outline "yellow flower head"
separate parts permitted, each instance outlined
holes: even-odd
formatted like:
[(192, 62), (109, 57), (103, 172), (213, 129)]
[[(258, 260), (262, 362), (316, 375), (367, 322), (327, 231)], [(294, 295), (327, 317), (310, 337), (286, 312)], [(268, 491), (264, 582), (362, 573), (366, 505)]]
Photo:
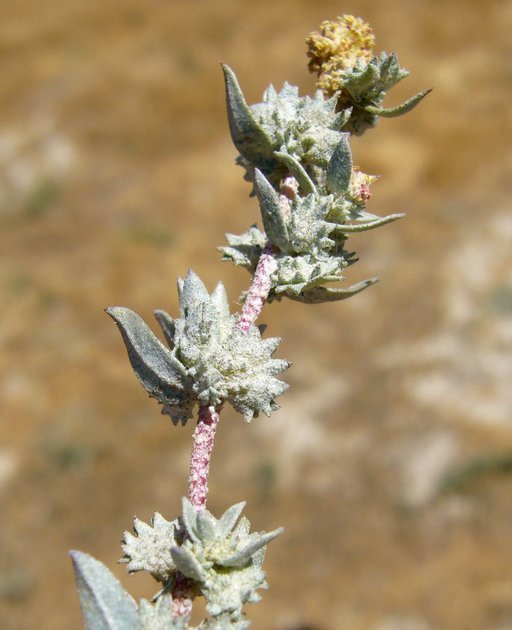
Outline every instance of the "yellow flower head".
[(368, 63), (372, 57), (375, 44), (375, 38), (370, 25), (359, 18), (349, 15), (344, 15), (333, 21), (324, 21), (320, 26), (321, 32), (312, 32), (305, 41), (308, 47), (309, 65), (310, 71), (318, 75), (317, 85), (328, 97), (343, 89), (343, 79), (346, 71), (354, 67), (358, 60)]

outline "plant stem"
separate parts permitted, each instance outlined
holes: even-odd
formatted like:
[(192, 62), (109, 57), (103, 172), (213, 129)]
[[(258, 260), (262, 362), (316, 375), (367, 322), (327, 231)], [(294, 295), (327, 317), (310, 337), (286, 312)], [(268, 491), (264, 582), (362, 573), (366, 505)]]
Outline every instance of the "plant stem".
[[(221, 405), (217, 407), (213, 406), (203, 405), (199, 409), (197, 424), (193, 434), (193, 444), (190, 465), (190, 471), (188, 488), (189, 492), (189, 500), (196, 510), (200, 511), (205, 510), (208, 490), (208, 476), (215, 435), (220, 418)], [(268, 297), (271, 287), (271, 276), (277, 267), (272, 245), (268, 243), (262, 252), (249, 288), (245, 302), (237, 322), (238, 329), (243, 332), (247, 332), (256, 321), (259, 316)], [(173, 589), (173, 616), (178, 617), (188, 615), (192, 607), (192, 595), (185, 576), (178, 572)], [(290, 201), (298, 191), (298, 182), (292, 177), (288, 177), (283, 180), (280, 192), (279, 199), (283, 210), (290, 211)]]
[(191, 580), (178, 571), (175, 576), (172, 593), (173, 600), (172, 607), (172, 617), (183, 617), (191, 614), (192, 609)]
[(211, 454), (213, 449), (215, 433), (219, 420), (220, 407), (216, 408), (213, 406), (202, 405), (199, 409), (198, 421), (193, 436), (193, 446), (190, 464), (189, 489), (189, 500), (198, 512), (205, 509), (208, 489), (208, 477)]
[[(189, 480), (189, 499), (196, 510), (205, 510), (208, 490), (208, 478), (210, 462), (221, 407), (203, 405), (199, 409), (198, 422), (194, 431)], [(246, 333), (257, 320), (268, 297), (271, 287), (271, 276), (277, 267), (277, 263), (272, 245), (268, 243), (262, 252), (250, 285), (245, 302), (237, 322), (238, 329)], [(284, 211), (290, 212), (291, 202), (297, 193), (298, 189), (298, 181), (290, 175), (283, 179), (278, 200)]]
[[(199, 407), (198, 421), (193, 436), (193, 446), (190, 464), (189, 487), (189, 500), (197, 511), (205, 510), (208, 488), (208, 478), (210, 461), (213, 448), (216, 429), (218, 424), (221, 407), (203, 405)], [(172, 617), (179, 617), (186, 616), (191, 613), (193, 596), (191, 588), (191, 581), (178, 570), (175, 578), (172, 590), (173, 604)]]
[[(210, 462), (221, 407), (203, 405), (199, 409), (198, 422), (194, 431), (190, 466), (189, 487), (189, 500), (197, 510), (205, 510), (208, 488), (208, 478)], [(259, 316), (270, 291), (271, 285), (270, 276), (276, 268), (277, 264), (273, 255), (271, 246), (267, 245), (261, 255), (243, 308), (236, 326), (243, 332), (247, 332)]]
[(268, 243), (260, 257), (254, 274), (253, 279), (237, 323), (238, 329), (246, 333), (257, 319), (260, 314), (271, 289), (271, 274), (277, 269), (277, 263), (272, 253), (272, 246)]

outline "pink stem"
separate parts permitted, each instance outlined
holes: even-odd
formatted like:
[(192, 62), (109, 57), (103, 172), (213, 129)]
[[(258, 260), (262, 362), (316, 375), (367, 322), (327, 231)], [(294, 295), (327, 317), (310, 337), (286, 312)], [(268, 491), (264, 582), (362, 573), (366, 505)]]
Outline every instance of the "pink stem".
[[(239, 329), (244, 332), (248, 331), (258, 318), (267, 299), (272, 285), (271, 280), (271, 275), (277, 268), (277, 262), (273, 253), (273, 245), (269, 242), (263, 250), (260, 257), (237, 324)], [(291, 211), (291, 202), (295, 197), (298, 191), (299, 187), (297, 180), (293, 176), (288, 176), (283, 179), (281, 184), (279, 196), (279, 204), (285, 218)]]
[(172, 617), (181, 617), (190, 615), (192, 608), (191, 585), (191, 580), (178, 571), (175, 577), (172, 592), (173, 601), (172, 604)]
[(219, 419), (220, 406), (217, 410), (214, 406), (201, 405), (199, 411), (198, 422), (194, 431), (193, 438), (193, 447), (190, 465), (189, 488), (189, 499), (192, 504), (198, 511), (205, 509), (208, 489), (208, 479), (210, 460), (214, 444), (214, 438)]
[[(202, 405), (199, 409), (198, 422), (194, 431), (189, 480), (189, 500), (197, 510), (205, 510), (208, 488), (208, 475), (215, 434), (219, 420), (220, 407)], [(254, 323), (259, 315), (268, 296), (271, 286), (270, 276), (276, 268), (277, 264), (273, 255), (271, 246), (267, 245), (261, 255), (243, 308), (236, 326), (243, 332), (247, 332)]]
[(237, 323), (238, 328), (243, 332), (247, 332), (257, 319), (268, 297), (269, 292), (271, 288), (271, 274), (277, 269), (277, 263), (272, 253), (272, 247), (269, 243), (264, 249), (259, 259), (253, 278)]
[[(213, 448), (216, 429), (219, 421), (219, 414), (221, 407), (202, 405), (199, 409), (198, 421), (193, 436), (193, 446), (190, 465), (189, 486), (189, 500), (196, 510), (200, 511), (205, 509), (208, 489), (208, 478), (210, 461)], [(177, 618), (191, 614), (193, 597), (191, 588), (192, 582), (178, 570), (176, 574), (172, 590), (173, 603), (172, 616)]]
[[(199, 410), (198, 422), (193, 435), (193, 444), (190, 467), (189, 486), (189, 500), (197, 510), (205, 510), (208, 490), (208, 478), (210, 462), (221, 407), (207, 406), (201, 406)], [(247, 332), (256, 321), (268, 297), (271, 287), (271, 276), (277, 267), (272, 245), (268, 243), (261, 254), (243, 307), (237, 322), (238, 329), (243, 332)], [(284, 213), (290, 212), (291, 203), (298, 191), (298, 181), (294, 178), (289, 176), (283, 179), (279, 196), (279, 202)]]

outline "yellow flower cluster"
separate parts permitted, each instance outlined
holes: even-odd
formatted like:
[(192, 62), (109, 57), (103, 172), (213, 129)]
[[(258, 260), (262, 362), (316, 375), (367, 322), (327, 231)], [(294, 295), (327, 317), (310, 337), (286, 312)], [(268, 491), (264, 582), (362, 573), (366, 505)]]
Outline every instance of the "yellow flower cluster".
[(308, 47), (309, 65), (310, 71), (318, 75), (317, 85), (328, 97), (343, 89), (343, 79), (347, 70), (355, 66), (358, 60), (368, 63), (372, 57), (375, 40), (373, 32), (369, 24), (360, 19), (350, 15), (343, 15), (334, 21), (324, 21), (320, 26), (321, 32), (311, 32), (305, 41)]

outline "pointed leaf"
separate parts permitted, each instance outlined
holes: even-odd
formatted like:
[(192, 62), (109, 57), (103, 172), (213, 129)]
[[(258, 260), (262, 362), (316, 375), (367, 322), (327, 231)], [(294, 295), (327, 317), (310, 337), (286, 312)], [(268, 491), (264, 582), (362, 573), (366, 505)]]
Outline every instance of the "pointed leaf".
[(228, 66), (223, 64), (222, 68), (224, 73), (229, 126), (233, 142), (241, 155), (251, 162), (258, 163), (272, 158), (272, 143), (262, 128), (255, 119), (246, 102), (235, 74)]
[(401, 68), (398, 59), (397, 54), (393, 52), (389, 55), (383, 51), (379, 56), (378, 63), (380, 77), (379, 86), (381, 89), (386, 91), (408, 76), (410, 75), (409, 71), (404, 68)]
[(351, 105), (345, 109), (337, 114), (336, 124), (336, 128), (341, 130), (349, 121), (353, 111), (353, 107)]
[(315, 185), (301, 164), (292, 156), (286, 153), (277, 151), (273, 154), (278, 160), (286, 166), (299, 183), (302, 194), (305, 196), (312, 193), (316, 193), (316, 189)]
[(180, 307), (183, 311), (185, 317), (188, 311), (188, 310), (200, 303), (209, 302), (210, 298), (209, 294), (205, 286), (197, 274), (190, 269), (189, 270), (183, 283), (180, 298)]
[(250, 521), (246, 516), (242, 516), (235, 529), (233, 533), (240, 538), (244, 538), (249, 534), (250, 530)]
[(229, 317), (230, 314), (228, 297), (226, 290), (222, 282), (219, 282), (213, 292), (211, 296), (211, 302), (217, 309), (221, 317)]
[(70, 555), (74, 566), (75, 574), (80, 600), (81, 608), (87, 630), (140, 630), (140, 624), (136, 604), (132, 597), (123, 589), (120, 583), (110, 571), (103, 564), (87, 554), (79, 551), (71, 551)]
[(357, 232), (361, 232), (373, 229), (380, 226), (393, 222), (406, 216), (405, 213), (397, 213), (378, 219), (358, 224), (352, 224), (348, 225), (344, 224), (340, 225), (336, 225), (335, 231), (339, 233)]
[(224, 512), (224, 513), (220, 518), (218, 527), (219, 531), (219, 535), (226, 536), (231, 533), (235, 526), (242, 512), (245, 507), (246, 503), (245, 501), (233, 505)]
[(171, 350), (172, 350), (174, 346), (174, 342), (175, 326), (173, 318), (169, 314), (163, 310), (158, 309), (154, 311), (154, 315), (157, 321), (161, 327), (166, 340)]
[(204, 580), (205, 574), (203, 568), (189, 549), (184, 546), (179, 547), (173, 547), (171, 550), (172, 557), (177, 567), (185, 576), (200, 582)]
[(424, 97), (432, 91), (432, 89), (427, 89), (415, 95), (396, 107), (392, 108), (382, 108), (374, 106), (367, 106), (364, 108), (368, 113), (380, 116), (380, 117), (391, 118), (400, 116), (410, 111), (419, 104)]
[(162, 402), (170, 402), (176, 398), (176, 389), (181, 389), (187, 374), (184, 367), (152, 332), (142, 319), (135, 313), (126, 307), (110, 307), (105, 310), (116, 322), (123, 338), (131, 364), (140, 382), (151, 396)]
[(184, 315), (183, 310), (181, 304), (182, 304), (182, 300), (184, 284), (184, 280), (180, 277), (178, 277), (177, 280), (177, 285), (178, 295), (180, 307), (180, 314), (183, 318)]
[(207, 541), (215, 539), (217, 535), (217, 520), (206, 510), (198, 512), (197, 517), (197, 531), (200, 537), (201, 541)]
[(287, 244), (287, 234), (286, 221), (277, 194), (269, 182), (259, 170), (255, 168), (255, 188), (258, 198), (264, 226), (268, 239), (275, 245), (286, 252)]
[(370, 286), (378, 282), (378, 278), (374, 277), (358, 283), (346, 289), (334, 289), (323, 287), (315, 287), (305, 290), (300, 294), (296, 296), (291, 294), (286, 295), (291, 299), (310, 304), (339, 301), (350, 297), (360, 292)]
[(256, 552), (264, 547), (272, 540), (282, 533), (285, 529), (279, 528), (271, 532), (264, 533), (256, 537), (246, 545), (241, 548), (234, 554), (225, 560), (222, 561), (222, 566), (230, 566), (232, 567), (241, 566), (247, 563)]
[(185, 497), (183, 497), (182, 502), (182, 518), (187, 534), (192, 541), (199, 542), (200, 540), (197, 531), (197, 517), (198, 513), (190, 501)]
[(336, 193), (345, 193), (348, 189), (352, 173), (352, 159), (350, 147), (348, 139), (350, 134), (343, 134), (342, 139), (336, 147), (329, 162), (327, 170), (327, 184), (330, 191)]
[(363, 70), (359, 73), (352, 74), (344, 83), (344, 87), (352, 97), (357, 97), (369, 89), (379, 77), (379, 59), (373, 57)]

